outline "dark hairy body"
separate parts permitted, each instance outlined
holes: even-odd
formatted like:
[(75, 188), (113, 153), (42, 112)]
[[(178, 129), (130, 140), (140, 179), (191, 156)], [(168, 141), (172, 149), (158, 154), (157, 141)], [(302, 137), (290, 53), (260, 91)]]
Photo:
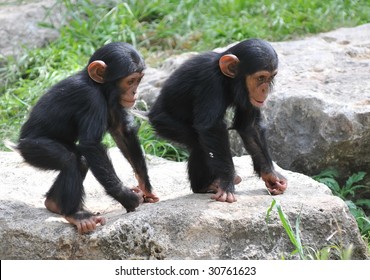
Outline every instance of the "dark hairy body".
[(262, 178), (271, 194), (282, 194), (288, 185), (286, 179), (274, 169), (272, 161), (269, 154), (260, 110), (272, 88), (273, 80), (277, 73), (278, 61), (277, 55), (272, 46), (263, 40), (252, 39), (241, 42), (222, 53), (210, 52), (197, 55), (182, 64), (166, 81), (157, 100), (151, 109), (149, 117), (151, 123), (159, 135), (163, 137), (185, 145), (189, 150), (188, 172), (192, 190), (197, 193), (208, 192), (214, 192), (213, 199), (220, 201), (235, 202), (235, 184), (239, 183), (241, 179), (235, 172), (231, 154), (227, 128), (224, 119), (227, 108), (233, 108), (235, 113), (232, 128), (238, 132), (243, 141), (245, 147), (251, 156), (256, 174)]
[[(44, 94), (33, 108), (28, 119), (22, 127), (17, 148), (25, 160), (32, 165), (41, 169), (59, 171), (57, 178), (46, 195), (45, 205), (50, 211), (63, 215), (71, 223), (77, 226), (79, 232), (83, 233), (95, 230), (97, 224), (105, 224), (105, 218), (93, 214), (86, 210), (83, 205), (84, 193), (83, 181), (89, 168), (106, 192), (125, 207), (127, 211), (134, 211), (145, 198), (150, 202), (155, 202), (159, 199), (153, 194), (144, 157), (137, 136), (137, 128), (127, 110), (135, 103), (137, 88), (141, 80), (145, 66), (144, 62), (138, 53), (129, 44), (121, 43), (112, 43), (104, 46), (93, 54), (87, 66), (81, 71), (56, 84)], [(110, 133), (117, 144), (122, 153), (130, 163), (138, 180), (138, 187), (132, 189), (125, 186), (118, 177), (109, 158), (105, 147), (101, 142), (106, 132)]]

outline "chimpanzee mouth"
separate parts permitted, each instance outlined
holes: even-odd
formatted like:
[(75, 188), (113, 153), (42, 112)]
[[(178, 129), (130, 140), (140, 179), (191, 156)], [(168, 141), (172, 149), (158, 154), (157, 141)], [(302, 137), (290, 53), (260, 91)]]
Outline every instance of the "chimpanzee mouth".
[(251, 98), (253, 105), (258, 106), (259, 107), (264, 105), (265, 101), (266, 100), (260, 101), (253, 98)]

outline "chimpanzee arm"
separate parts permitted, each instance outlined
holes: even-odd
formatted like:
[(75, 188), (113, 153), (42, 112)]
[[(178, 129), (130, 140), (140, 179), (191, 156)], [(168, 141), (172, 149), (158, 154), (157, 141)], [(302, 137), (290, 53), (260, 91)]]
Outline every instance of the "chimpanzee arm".
[(287, 187), (287, 181), (284, 176), (283, 176), (274, 169), (272, 161), (268, 149), (265, 134), (265, 129), (262, 124), (261, 115), (261, 111), (252, 109), (252, 111), (248, 112), (237, 107), (236, 109), (233, 128), (237, 130), (243, 141), (245, 148), (252, 158), (255, 172), (265, 181), (265, 183), (271, 194), (280, 194), (284, 192)]
[(242, 109), (236, 108), (233, 128), (237, 130), (243, 141), (245, 148), (252, 158), (253, 163), (255, 171), (260, 177), (262, 173), (269, 173), (274, 170), (271, 158), (268, 149), (265, 136), (265, 129), (262, 123), (260, 111), (253, 109), (249, 112), (242, 111)]
[(86, 159), (89, 166), (93, 174), (102, 186), (103, 185), (107, 193), (108, 194), (118, 201), (125, 207), (127, 211), (134, 211), (135, 209), (140, 203), (138, 196), (134, 192), (128, 188), (124, 186), (118, 177), (108, 156), (105, 147), (101, 144), (97, 142), (86, 142), (82, 141), (78, 146), (78, 148), (81, 153)]
[(115, 141), (118, 147), (122, 153), (131, 165), (136, 175), (139, 182), (139, 186), (145, 193), (145, 195), (149, 195), (152, 191), (152, 187), (149, 178), (146, 164), (145, 160), (140, 144), (139, 140), (137, 136), (137, 132), (138, 128), (135, 124), (132, 116), (128, 115), (126, 111), (122, 111), (121, 116), (121, 126), (113, 129), (110, 129), (110, 133)]
[[(78, 117), (79, 119), (79, 140), (78, 149), (80, 152), (86, 159), (90, 169), (93, 174), (99, 182), (105, 189), (108, 194), (118, 201), (125, 207), (127, 211), (134, 211), (136, 207), (140, 204), (139, 196), (130, 189), (124, 186), (118, 177), (114, 169), (113, 165), (108, 156), (105, 148), (101, 143), (102, 138), (106, 130), (107, 122), (106, 118), (107, 114), (105, 108), (100, 105), (106, 102), (100, 102), (97, 100), (92, 100), (89, 110)], [(93, 103), (97, 103), (95, 107)]]

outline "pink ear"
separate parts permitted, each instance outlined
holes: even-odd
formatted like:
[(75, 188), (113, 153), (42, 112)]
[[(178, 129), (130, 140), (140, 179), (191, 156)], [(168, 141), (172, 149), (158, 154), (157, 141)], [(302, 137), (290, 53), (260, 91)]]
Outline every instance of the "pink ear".
[(103, 62), (105, 61), (98, 60), (91, 62), (88, 66), (88, 73), (91, 79), (98, 83), (104, 83), (104, 76), (107, 65)]
[(226, 76), (227, 76), (234, 79), (237, 74), (237, 67), (240, 61), (239, 61), (238, 57), (232, 54), (225, 54), (227, 55), (223, 55), (219, 60), (219, 66), (222, 73)]

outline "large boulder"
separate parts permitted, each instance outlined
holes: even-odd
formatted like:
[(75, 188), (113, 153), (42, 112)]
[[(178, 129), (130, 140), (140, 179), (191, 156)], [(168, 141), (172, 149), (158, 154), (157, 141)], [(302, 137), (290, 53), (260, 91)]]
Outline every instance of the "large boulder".
[[(309, 38), (293, 41), (272, 43), (280, 58), (279, 72), (276, 79), (275, 88), (264, 111), (267, 127), (268, 142), (273, 158), (281, 167), (309, 175), (314, 175), (328, 168), (336, 168), (343, 177), (361, 170), (366, 171), (370, 170), (370, 40), (370, 23), (356, 28), (343, 28), (332, 32), (320, 34)], [(191, 53), (168, 59), (160, 69), (150, 69), (140, 90), (144, 100), (150, 105), (159, 92), (164, 80), (186, 59), (195, 54)], [(231, 133), (232, 143), (232, 149), (235, 155), (241, 155), (245, 153), (240, 140), (235, 133)]]
[[(187, 178), (185, 163), (172, 162), (154, 157), (148, 157), (149, 176), (161, 200), (158, 204), (142, 204), (135, 212), (127, 213), (120, 205), (105, 194), (103, 189), (89, 172), (85, 181), (86, 191), (86, 205), (90, 210), (100, 212), (107, 217), (107, 224), (99, 227), (92, 234), (79, 235), (74, 228), (58, 215), (49, 212), (43, 207), (44, 194), (48, 189), (56, 176), (55, 172), (40, 171), (24, 163), (18, 154), (11, 152), (0, 152), (0, 259), (280, 259), (284, 256), (289, 258), (294, 249), (278, 217), (276, 210), (272, 211), (269, 222), (266, 222), (266, 213), (274, 198), (279, 201), (293, 226), (299, 215), (301, 220), (299, 227), (303, 244), (317, 250), (330, 245), (338, 245), (345, 249), (353, 245), (353, 259), (368, 259), (366, 246), (361, 238), (356, 222), (343, 201), (337, 197), (333, 196), (327, 187), (304, 175), (283, 170), (277, 167), (289, 180), (289, 187), (284, 195), (271, 197), (267, 192), (263, 182), (253, 175), (252, 164), (249, 156), (234, 157), (236, 169), (243, 180), (237, 187), (237, 202), (231, 204), (212, 201), (209, 194), (193, 194), (190, 190)], [(117, 149), (111, 149), (110, 155), (119, 176), (130, 186), (135, 184), (132, 169)]]
[(17, 56), (21, 55), (25, 47), (30, 48), (41, 47), (54, 40), (59, 36), (59, 32), (53, 27), (58, 27), (62, 24), (64, 7), (60, 0), (58, 3), (56, 0), (27, 0), (23, 1), (17, 1), (17, 3), (2, 3), (0, 6), (0, 39), (0, 56)]
[(370, 23), (356, 28), (345, 28), (297, 41), (274, 44), (281, 61), (279, 74), (277, 80), (275, 93), (271, 97), (265, 111), (268, 127), (268, 141), (271, 148), (273, 157), (281, 167), (311, 175), (331, 167), (337, 169), (345, 177), (355, 172), (370, 170)]

